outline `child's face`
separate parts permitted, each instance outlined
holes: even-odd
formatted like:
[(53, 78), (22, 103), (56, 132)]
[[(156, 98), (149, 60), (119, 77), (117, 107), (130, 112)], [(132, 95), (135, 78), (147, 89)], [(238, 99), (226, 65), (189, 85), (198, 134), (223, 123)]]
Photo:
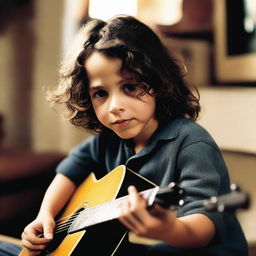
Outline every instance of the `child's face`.
[(154, 118), (155, 110), (155, 98), (147, 93), (142, 96), (138, 97), (136, 96), (143, 90), (136, 85), (136, 81), (130, 76), (125, 78), (120, 75), (121, 60), (117, 58), (111, 58), (99, 52), (94, 52), (85, 62), (84, 66), (87, 72), (89, 80), (89, 91), (94, 110), (98, 119), (102, 124), (115, 132), (120, 137), (124, 139), (134, 138), (135, 143), (145, 144), (149, 138), (158, 127), (158, 121)]

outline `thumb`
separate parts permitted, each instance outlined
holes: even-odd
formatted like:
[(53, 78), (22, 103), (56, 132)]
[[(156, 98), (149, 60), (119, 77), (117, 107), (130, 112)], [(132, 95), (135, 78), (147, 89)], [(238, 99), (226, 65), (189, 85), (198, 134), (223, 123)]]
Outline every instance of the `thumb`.
[(55, 226), (54, 222), (46, 222), (48, 223), (44, 223), (43, 227), (44, 233), (44, 237), (47, 239), (53, 239), (53, 234), (54, 226)]

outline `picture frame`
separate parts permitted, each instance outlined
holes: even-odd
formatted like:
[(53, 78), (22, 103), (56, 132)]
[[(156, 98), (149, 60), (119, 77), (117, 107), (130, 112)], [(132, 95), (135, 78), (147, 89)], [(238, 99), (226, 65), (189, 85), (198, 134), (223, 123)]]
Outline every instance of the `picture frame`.
[[(230, 50), (228, 47), (232, 44), (238, 44), (242, 40), (246, 40), (242, 34), (241, 36), (237, 35), (237, 39), (231, 38), (227, 38), (230, 36), (230, 32), (237, 30), (237, 24), (232, 24), (232, 20), (226, 16), (231, 15), (230, 9), (232, 7), (237, 19), (237, 17), (239, 10), (242, 11), (239, 5), (233, 5), (236, 3), (245, 4), (246, 0), (235, 0), (237, 1), (229, 0), (214, 0), (214, 37), (215, 41), (214, 48), (214, 61), (215, 75), (217, 83), (229, 83), (252, 84), (256, 85), (256, 51), (234, 52), (230, 54)], [(256, 22), (255, 20), (254, 29), (254, 36), (253, 40), (255, 40), (254, 44), (256, 49)], [(234, 10), (235, 7), (238, 10)]]

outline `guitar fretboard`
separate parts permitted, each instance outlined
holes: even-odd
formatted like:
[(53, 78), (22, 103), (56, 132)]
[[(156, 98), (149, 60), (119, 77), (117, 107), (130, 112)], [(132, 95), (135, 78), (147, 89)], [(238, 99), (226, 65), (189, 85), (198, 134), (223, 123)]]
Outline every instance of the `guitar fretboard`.
[[(119, 207), (124, 201), (128, 200), (128, 196), (124, 196), (109, 202), (107, 202), (91, 208), (87, 208), (81, 211), (78, 216), (74, 219), (68, 230), (68, 233), (74, 233), (80, 230), (82, 230), (90, 226), (94, 225), (115, 219), (117, 219), (120, 215), (120, 211)], [(140, 193), (148, 202), (149, 206), (153, 204), (154, 199), (159, 189), (159, 187), (154, 187), (156, 188), (149, 189), (144, 191)]]

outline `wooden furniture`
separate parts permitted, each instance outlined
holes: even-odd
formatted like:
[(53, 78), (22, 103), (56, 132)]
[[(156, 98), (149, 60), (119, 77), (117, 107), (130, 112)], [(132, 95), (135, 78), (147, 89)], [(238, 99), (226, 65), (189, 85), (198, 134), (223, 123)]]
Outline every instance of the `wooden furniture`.
[(31, 221), (35, 217), (40, 205), (42, 198), (47, 187), (55, 174), (55, 169), (57, 165), (64, 156), (62, 154), (53, 152), (39, 153), (31, 151), (19, 151), (11, 150), (9, 151), (2, 151), (0, 157), (0, 233), (3, 234), (19, 237), (25, 225)]

